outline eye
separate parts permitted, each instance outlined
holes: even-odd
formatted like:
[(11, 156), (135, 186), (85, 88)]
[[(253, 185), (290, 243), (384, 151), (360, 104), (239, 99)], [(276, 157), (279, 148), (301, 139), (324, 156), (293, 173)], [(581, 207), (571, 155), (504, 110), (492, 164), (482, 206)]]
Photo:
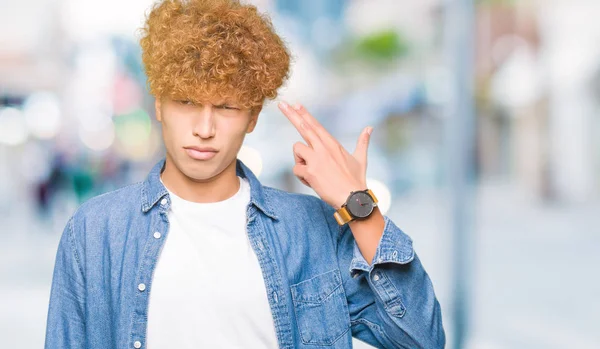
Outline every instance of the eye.
[(215, 106), (220, 109), (231, 110), (240, 110), (240, 108), (234, 106), (228, 105), (224, 104), (226, 105), (221, 105)]
[(182, 105), (193, 105), (194, 103), (192, 101), (188, 100), (179, 100), (176, 102)]

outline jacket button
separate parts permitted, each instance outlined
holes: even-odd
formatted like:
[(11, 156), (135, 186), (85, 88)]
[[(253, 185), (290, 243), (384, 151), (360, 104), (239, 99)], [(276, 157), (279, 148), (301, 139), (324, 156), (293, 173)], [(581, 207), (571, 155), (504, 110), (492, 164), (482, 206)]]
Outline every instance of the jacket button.
[(164, 197), (161, 201), (161, 205), (163, 206), (167, 204), (167, 199), (165, 198)]
[(155, 239), (159, 239), (161, 237), (161, 233), (159, 232), (155, 232), (153, 235)]
[(375, 281), (378, 281), (380, 278), (378, 274), (376, 274), (373, 276), (373, 280)]
[(146, 285), (144, 283), (140, 283), (138, 286), (139, 291), (144, 291), (146, 289)]
[(140, 341), (135, 341), (133, 345), (134, 347), (134, 348), (138, 349), (141, 348), (142, 345)]

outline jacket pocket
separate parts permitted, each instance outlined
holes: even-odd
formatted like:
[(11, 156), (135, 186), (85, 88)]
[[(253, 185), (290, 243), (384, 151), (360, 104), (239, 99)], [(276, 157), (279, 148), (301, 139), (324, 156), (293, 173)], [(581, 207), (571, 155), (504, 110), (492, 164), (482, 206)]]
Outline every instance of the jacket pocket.
[(299, 332), (303, 344), (332, 345), (350, 329), (350, 320), (347, 302), (339, 269), (335, 269), (290, 286)]

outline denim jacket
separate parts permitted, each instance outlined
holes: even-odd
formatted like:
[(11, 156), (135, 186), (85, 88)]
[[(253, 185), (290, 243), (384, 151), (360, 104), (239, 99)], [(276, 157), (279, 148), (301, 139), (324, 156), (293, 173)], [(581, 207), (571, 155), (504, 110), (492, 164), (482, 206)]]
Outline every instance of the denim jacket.
[[(339, 226), (333, 217), (334, 209), (316, 196), (287, 192), (262, 185), (246, 165), (237, 159), (236, 173), (250, 182), (251, 199), (247, 207), (247, 233), (260, 265), (274, 322), (279, 348), (352, 348), (352, 336), (379, 348), (444, 348), (445, 339), (440, 306), (429, 277), (413, 249), (412, 240), (386, 216), (384, 231), (371, 265), (363, 257), (348, 226)], [(45, 348), (67, 349), (145, 348), (149, 296), (152, 290), (152, 277), (159, 253), (169, 233), (167, 214), (171, 200), (159, 177), (166, 160), (162, 159), (151, 171), (144, 181), (92, 198), (79, 207), (67, 223), (59, 243), (54, 270), (47, 321)]]

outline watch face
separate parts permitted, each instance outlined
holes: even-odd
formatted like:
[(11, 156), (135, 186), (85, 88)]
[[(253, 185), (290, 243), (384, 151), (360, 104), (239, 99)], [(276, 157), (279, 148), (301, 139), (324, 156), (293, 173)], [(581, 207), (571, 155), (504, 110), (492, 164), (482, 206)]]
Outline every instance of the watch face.
[(355, 192), (349, 199), (346, 206), (349, 212), (354, 216), (358, 218), (364, 218), (370, 215), (373, 210), (373, 200), (367, 193), (363, 192)]

